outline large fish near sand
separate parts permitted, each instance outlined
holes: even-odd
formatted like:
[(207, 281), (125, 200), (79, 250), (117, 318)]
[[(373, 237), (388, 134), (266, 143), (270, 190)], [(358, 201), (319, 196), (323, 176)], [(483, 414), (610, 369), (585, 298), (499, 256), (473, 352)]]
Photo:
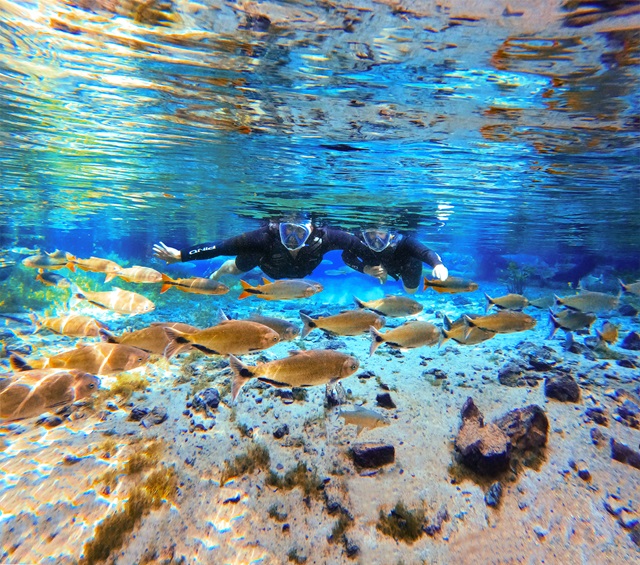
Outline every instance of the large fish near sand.
[(424, 276), (424, 284), (423, 291), (430, 287), (439, 293), (451, 293), (472, 292), (478, 289), (478, 284), (470, 280), (454, 276), (450, 276), (444, 282), (437, 279), (431, 280)]
[(77, 314), (69, 314), (65, 316), (39, 318), (36, 314), (32, 314), (31, 319), (37, 330), (44, 328), (58, 334), (74, 337), (98, 337), (100, 329), (109, 329), (106, 325), (91, 317)]
[[(474, 345), (485, 341), (494, 337), (496, 333), (492, 331), (488, 331), (477, 327), (468, 327), (465, 323), (465, 317), (463, 316), (452, 322), (445, 314), (443, 319), (444, 323), (442, 330), (442, 338), (439, 343), (440, 346), (450, 338), (462, 345)], [(469, 314), (468, 317), (475, 319), (479, 315)]]
[(121, 278), (127, 282), (142, 284), (162, 283), (162, 273), (150, 267), (138, 266), (131, 266), (133, 267), (124, 268), (106, 273), (105, 282), (106, 283), (117, 277)]
[(579, 294), (561, 297), (555, 296), (556, 304), (585, 313), (596, 313), (610, 311), (616, 309), (619, 303), (619, 296), (616, 296), (604, 293), (591, 291), (584, 291)]
[[(100, 336), (102, 340), (108, 343), (116, 343), (135, 347), (156, 355), (164, 356), (166, 351), (167, 347), (172, 341), (166, 333), (165, 328), (168, 327), (186, 333), (194, 333), (199, 331), (199, 328), (183, 323), (157, 322), (147, 327), (130, 332), (125, 332), (118, 336), (114, 335), (107, 331), (103, 330), (100, 331)], [(174, 355), (179, 351), (175, 351)]]
[(301, 298), (307, 298), (323, 290), (323, 286), (319, 283), (305, 279), (285, 279), (272, 282), (263, 277), (263, 284), (254, 286), (244, 280), (240, 280), (243, 290), (239, 296), (239, 300), (251, 296), (255, 296), (264, 300), (287, 300)]
[(111, 291), (93, 292), (83, 290), (75, 294), (77, 298), (86, 300), (92, 304), (105, 309), (124, 314), (140, 314), (149, 312), (155, 309), (155, 305), (153, 302), (142, 295), (134, 292), (124, 290), (114, 286)]
[(46, 369), (53, 368), (76, 369), (97, 375), (109, 375), (134, 369), (147, 363), (149, 359), (149, 353), (138, 348), (124, 345), (109, 343), (99, 343), (94, 345), (84, 345), (60, 353), (47, 358), (25, 360), (15, 355), (10, 356), (11, 367), (15, 370)]
[(496, 333), (513, 333), (528, 330), (534, 328), (536, 324), (536, 320), (531, 316), (521, 312), (509, 310), (500, 310), (498, 313), (472, 318), (468, 316), (464, 316), (465, 323), (469, 329), (475, 327)]
[(68, 262), (65, 253), (59, 250), (56, 250), (51, 253), (42, 252), (25, 258), (22, 260), (22, 264), (27, 267), (43, 270), (57, 270), (66, 267)]
[(250, 320), (264, 325), (271, 328), (279, 334), (281, 341), (290, 341), (296, 338), (300, 333), (299, 327), (288, 321), (280, 318), (264, 316), (255, 313), (250, 316)]
[(384, 343), (394, 348), (401, 349), (408, 349), (439, 344), (438, 343), (441, 337), (440, 330), (434, 325), (428, 322), (422, 321), (409, 321), (400, 326), (383, 333), (379, 332), (376, 328), (370, 326), (370, 332), (372, 340), (370, 348), (370, 355), (373, 355), (377, 348)]
[(117, 263), (107, 259), (92, 256), (87, 259), (78, 258), (67, 252), (66, 257), (70, 270), (75, 271), (76, 267), (84, 271), (91, 272), (103, 273), (107, 274), (116, 272), (121, 270), (123, 268)]
[(520, 310), (528, 306), (529, 302), (527, 298), (520, 294), (511, 293), (497, 298), (492, 298), (485, 292), (485, 297), (487, 301), (485, 312), (489, 312), (494, 305), (499, 309)]
[(212, 279), (200, 277), (173, 279), (166, 274), (162, 274), (162, 285), (160, 293), (163, 293), (172, 287), (187, 293), (207, 295), (221, 295), (229, 292), (229, 287), (224, 284)]
[(38, 416), (45, 412), (66, 406), (91, 395), (99, 388), (100, 380), (92, 374), (73, 369), (69, 370), (61, 369), (36, 369), (14, 374), (7, 378), (0, 379), (0, 419), (16, 420)]
[(272, 386), (284, 388), (307, 387), (332, 383), (349, 376), (356, 372), (359, 367), (359, 362), (355, 357), (333, 350), (307, 350), (305, 351), (291, 351), (288, 357), (272, 361), (255, 366), (247, 366), (234, 356), (230, 355), (229, 360), (230, 366), (234, 373), (232, 384), (232, 398), (235, 400), (242, 386), (251, 379), (255, 378)]
[(345, 425), (356, 425), (356, 436), (359, 436), (362, 431), (366, 429), (373, 429), (384, 426), (388, 426), (389, 422), (385, 417), (385, 416), (375, 411), (360, 406), (355, 408), (351, 411), (340, 410), (337, 417), (344, 419)]
[(552, 325), (552, 330), (548, 338), (552, 338), (558, 328), (568, 332), (578, 331), (580, 330), (589, 329), (596, 319), (596, 315), (591, 313), (584, 313), (579, 311), (568, 309), (562, 310), (555, 314), (550, 308), (549, 311), (549, 320)]
[(207, 354), (227, 355), (231, 354), (240, 355), (263, 350), (271, 347), (280, 341), (280, 336), (276, 331), (262, 324), (245, 320), (225, 320), (217, 325), (194, 332), (182, 332), (176, 329), (165, 327), (165, 331), (172, 342), (166, 347), (165, 356), (170, 358), (183, 349), (185, 345), (199, 350)]
[(339, 335), (350, 336), (358, 335), (367, 332), (370, 326), (379, 329), (384, 326), (386, 321), (384, 317), (373, 312), (369, 312), (362, 310), (348, 310), (338, 314), (324, 317), (312, 318), (304, 313), (300, 312), (300, 316), (303, 322), (302, 338), (306, 337), (314, 328), (318, 328), (330, 333)]
[(401, 317), (405, 317), (415, 315), (419, 313), (423, 310), (423, 305), (416, 301), (408, 297), (400, 296), (385, 296), (384, 298), (370, 301), (363, 301), (354, 296), (354, 299), (358, 307), (371, 310), (381, 315), (392, 318)]

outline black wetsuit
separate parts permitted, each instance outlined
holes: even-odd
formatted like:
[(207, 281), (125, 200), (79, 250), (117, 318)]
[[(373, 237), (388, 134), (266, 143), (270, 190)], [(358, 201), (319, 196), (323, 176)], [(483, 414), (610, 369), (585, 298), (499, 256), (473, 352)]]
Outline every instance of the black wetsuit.
[(387, 248), (380, 252), (375, 252), (366, 247), (367, 253), (360, 258), (348, 250), (343, 252), (342, 259), (347, 265), (356, 270), (362, 272), (365, 266), (369, 267), (382, 265), (390, 276), (397, 280), (402, 279), (404, 286), (412, 290), (419, 286), (422, 274), (422, 264), (426, 263), (432, 267), (443, 263), (438, 254), (421, 243), (415, 238), (409, 236), (397, 235)]
[(341, 230), (315, 226), (306, 243), (295, 256), (281, 243), (278, 224), (273, 223), (261, 228), (218, 242), (201, 244), (181, 250), (181, 261), (209, 259), (221, 256), (236, 256), (235, 263), (238, 269), (245, 272), (258, 266), (269, 277), (274, 279), (291, 278), (302, 278), (312, 273), (321, 262), (325, 253), (338, 249), (349, 251), (350, 255), (359, 259), (368, 252), (368, 248), (356, 236)]

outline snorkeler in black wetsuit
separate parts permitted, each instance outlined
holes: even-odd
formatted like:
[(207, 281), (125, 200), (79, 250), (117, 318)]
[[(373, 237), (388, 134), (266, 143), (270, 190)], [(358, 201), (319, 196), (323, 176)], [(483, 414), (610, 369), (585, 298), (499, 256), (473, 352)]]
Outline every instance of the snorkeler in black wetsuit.
[(368, 252), (364, 257), (356, 255), (349, 250), (345, 250), (342, 255), (343, 261), (349, 266), (354, 269), (377, 278), (384, 284), (388, 274), (397, 280), (402, 279), (405, 291), (412, 294), (416, 292), (422, 276), (422, 264), (426, 263), (433, 268), (432, 275), (442, 281), (448, 279), (448, 270), (444, 265), (439, 255), (412, 237), (396, 233), (386, 228), (365, 229), (358, 234), (360, 238), (367, 246)]
[(302, 278), (312, 273), (321, 262), (325, 253), (338, 249), (349, 251), (350, 256), (360, 258), (369, 251), (356, 236), (341, 230), (314, 226), (309, 220), (304, 219), (294, 222), (273, 222), (264, 227), (219, 242), (197, 245), (180, 251), (166, 246), (161, 242), (153, 246), (155, 256), (170, 263), (214, 258), (220, 256), (237, 256), (227, 261), (210, 277), (216, 279), (225, 274), (240, 274), (259, 266), (266, 275), (274, 279), (291, 278)]

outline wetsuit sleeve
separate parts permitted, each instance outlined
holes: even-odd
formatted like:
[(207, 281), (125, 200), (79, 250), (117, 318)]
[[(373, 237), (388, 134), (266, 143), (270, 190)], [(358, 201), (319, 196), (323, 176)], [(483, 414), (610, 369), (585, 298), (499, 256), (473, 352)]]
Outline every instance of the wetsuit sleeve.
[(434, 267), (439, 264), (443, 263), (439, 255), (434, 251), (430, 249), (413, 237), (406, 237), (404, 241), (404, 248), (403, 252), (422, 261), (422, 262)]
[(328, 245), (327, 251), (339, 249), (343, 250), (342, 257), (344, 263), (355, 270), (363, 272), (364, 265), (375, 264), (375, 258), (367, 246), (365, 246), (359, 238), (354, 235), (344, 231), (335, 229), (326, 229), (326, 238)]
[(209, 259), (221, 256), (236, 256), (242, 253), (257, 253), (266, 252), (269, 248), (271, 238), (267, 227), (244, 233), (228, 239), (216, 242), (200, 244), (180, 251), (182, 262), (196, 260)]

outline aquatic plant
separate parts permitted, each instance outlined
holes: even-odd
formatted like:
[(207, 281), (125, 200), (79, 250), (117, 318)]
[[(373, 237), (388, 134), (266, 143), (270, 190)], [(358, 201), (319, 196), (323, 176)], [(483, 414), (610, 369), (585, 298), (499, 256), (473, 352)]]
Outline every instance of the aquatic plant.
[(124, 471), (126, 474), (131, 475), (139, 473), (156, 465), (159, 460), (164, 447), (163, 442), (158, 440), (152, 440), (145, 448), (140, 451), (136, 451), (125, 464)]
[(298, 462), (297, 466), (285, 473), (285, 475), (281, 476), (271, 470), (266, 481), (266, 485), (274, 486), (281, 489), (290, 490), (297, 486), (301, 488), (306, 496), (311, 496), (318, 498), (321, 494), (323, 485), (323, 481), (319, 478), (315, 470), (309, 471), (305, 462)]
[(385, 513), (381, 508), (378, 522), (376, 526), (379, 531), (384, 534), (391, 537), (397, 541), (401, 540), (411, 544), (421, 537), (424, 533), (423, 526), (425, 522), (425, 514), (423, 509), (410, 510), (406, 508), (403, 502), (399, 501), (389, 514)]
[(293, 389), (292, 387), (292, 396), (294, 401), (306, 401), (308, 397), (308, 393), (306, 389), (298, 387), (294, 387)]
[(227, 460), (220, 479), (221, 487), (233, 478), (254, 472), (257, 469), (261, 469), (268, 470), (270, 463), (270, 455), (266, 446), (258, 444), (254, 444), (248, 449), (246, 453), (236, 456), (233, 462)]
[(269, 507), (268, 511), (268, 515), (277, 522), (281, 523), (287, 520), (288, 514), (285, 512), (279, 512), (279, 504), (274, 504)]
[(351, 526), (352, 520), (345, 512), (342, 512), (340, 516), (334, 525), (332, 529), (331, 535), (329, 538), (330, 543), (337, 543), (344, 540), (344, 535), (348, 528)]
[(307, 559), (307, 557), (303, 555), (299, 555), (298, 552), (297, 548), (293, 548), (287, 553), (288, 560), (292, 562), (297, 564), (301, 564), (306, 563)]
[(104, 391), (100, 396), (102, 400), (117, 395), (121, 396), (121, 401), (124, 402), (128, 400), (134, 392), (142, 391), (146, 389), (149, 383), (146, 377), (129, 373), (123, 373), (117, 376), (117, 381), (108, 391)]
[(529, 277), (533, 274), (534, 270), (531, 266), (521, 266), (514, 262), (509, 262), (506, 270), (502, 270), (498, 279), (498, 280), (506, 285), (509, 293), (522, 294), (526, 288)]
[(122, 511), (107, 517), (97, 526), (94, 538), (85, 544), (84, 551), (84, 557), (81, 561), (82, 564), (90, 565), (107, 559), (111, 553), (121, 547), (126, 537), (146, 514), (162, 505), (164, 501), (168, 501), (172, 499), (176, 491), (177, 481), (175, 470), (164, 467), (155, 471), (140, 485), (136, 487), (131, 491)]

